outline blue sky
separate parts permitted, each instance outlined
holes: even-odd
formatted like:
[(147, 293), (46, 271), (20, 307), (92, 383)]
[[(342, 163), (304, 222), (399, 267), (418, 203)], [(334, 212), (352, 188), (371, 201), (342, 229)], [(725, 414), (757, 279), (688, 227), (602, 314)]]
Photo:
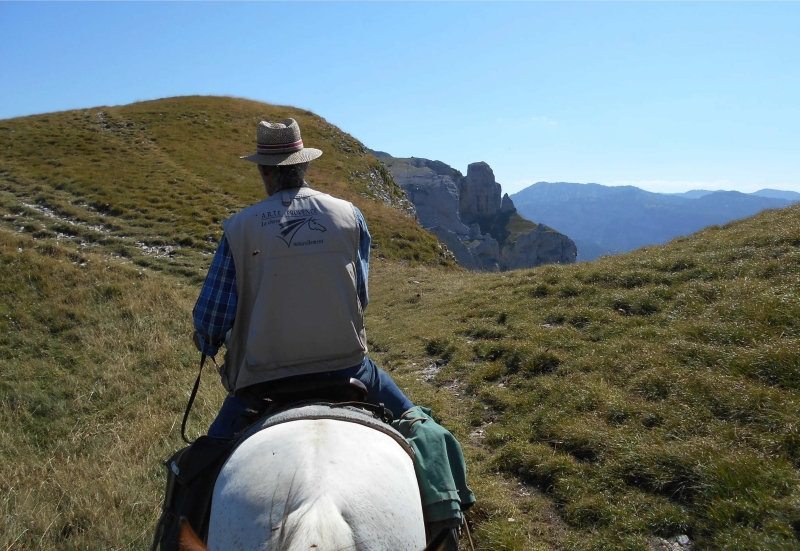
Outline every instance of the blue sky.
[(310, 109), (374, 148), (397, 155), (439, 159), (463, 171), (471, 161), (488, 161), (505, 191), (513, 193), (538, 180), (637, 185), (653, 191), (684, 191), (697, 188), (751, 191), (765, 187), (800, 191), (800, 3), (423, 3), (0, 3), (0, 118), (190, 94), (231, 95)]

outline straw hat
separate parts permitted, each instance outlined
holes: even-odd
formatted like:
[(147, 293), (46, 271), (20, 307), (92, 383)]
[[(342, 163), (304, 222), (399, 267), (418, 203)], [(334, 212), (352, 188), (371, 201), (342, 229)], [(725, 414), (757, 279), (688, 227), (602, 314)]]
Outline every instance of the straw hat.
[(263, 165), (276, 166), (299, 164), (313, 160), (322, 155), (322, 151), (314, 148), (304, 148), (297, 122), (293, 119), (287, 118), (278, 123), (272, 123), (264, 121), (260, 121), (257, 132), (257, 154), (241, 157), (241, 159)]

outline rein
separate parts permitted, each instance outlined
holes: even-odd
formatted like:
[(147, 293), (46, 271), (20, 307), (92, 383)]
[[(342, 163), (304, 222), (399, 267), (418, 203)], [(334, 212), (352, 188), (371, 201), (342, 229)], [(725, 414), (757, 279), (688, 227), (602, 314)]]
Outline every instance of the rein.
[[(181, 428), (181, 436), (185, 443), (191, 444), (195, 441), (191, 441), (186, 437), (185, 432), (187, 421), (200, 384), (202, 372), (207, 357), (206, 353), (202, 353), (200, 363), (200, 368), (193, 388), (188, 401), (182, 421)], [(210, 356), (212, 361), (219, 371), (219, 367), (214, 356)]]

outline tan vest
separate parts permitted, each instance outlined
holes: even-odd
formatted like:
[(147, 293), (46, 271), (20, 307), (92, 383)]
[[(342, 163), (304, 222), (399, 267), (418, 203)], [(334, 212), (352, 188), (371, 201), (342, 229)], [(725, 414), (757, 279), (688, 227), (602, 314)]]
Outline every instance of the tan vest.
[(284, 377), (342, 369), (358, 365), (366, 358), (367, 349), (362, 308), (357, 293), (356, 274), (359, 240), (359, 227), (352, 204), (306, 187), (281, 192), (238, 213), (222, 224), (235, 264), (238, 299), (235, 322), (229, 338), (221, 382), (229, 391)]

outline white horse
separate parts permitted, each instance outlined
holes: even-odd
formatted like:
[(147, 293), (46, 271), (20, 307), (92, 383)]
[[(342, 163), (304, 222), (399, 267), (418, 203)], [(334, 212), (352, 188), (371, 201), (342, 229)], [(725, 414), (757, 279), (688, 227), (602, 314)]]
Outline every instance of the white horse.
[[(425, 546), (425, 532), (420, 495), (412, 460), (403, 448), (388, 435), (357, 423), (327, 419), (305, 419), (283, 423), (261, 430), (239, 445), (223, 467), (214, 488), (208, 536), (208, 550), (220, 551), (422, 551)], [(186, 549), (205, 549), (186, 542)], [(438, 544), (432, 543), (428, 550), (438, 549)]]

